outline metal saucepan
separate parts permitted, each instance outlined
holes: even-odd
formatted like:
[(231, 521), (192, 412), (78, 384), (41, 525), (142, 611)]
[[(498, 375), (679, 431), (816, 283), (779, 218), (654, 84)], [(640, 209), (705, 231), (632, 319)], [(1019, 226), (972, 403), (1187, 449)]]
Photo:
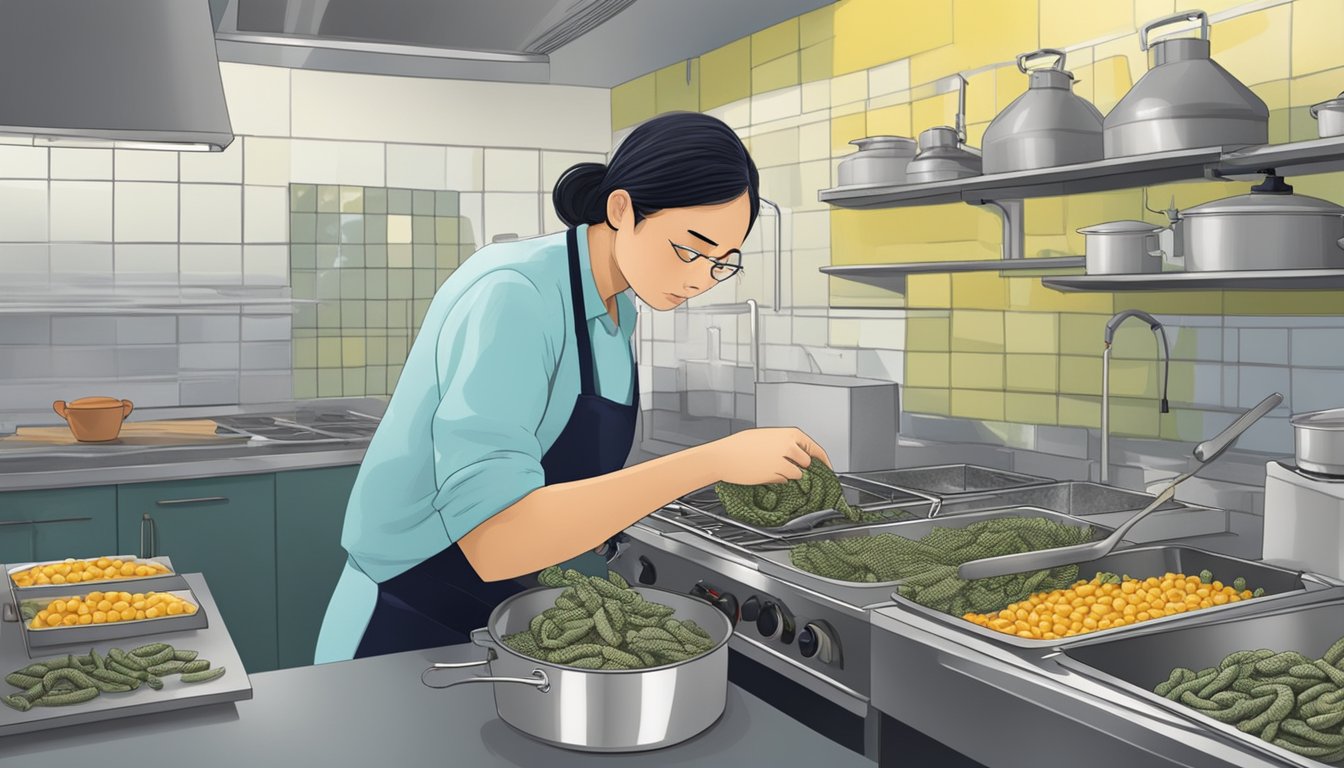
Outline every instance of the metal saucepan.
[[(639, 670), (588, 670), (542, 661), (520, 654), (502, 642), (503, 636), (527, 629), (532, 618), (553, 606), (563, 588), (535, 588), (506, 599), (492, 611), (488, 626), (471, 632), (472, 642), (488, 649), (488, 658), (479, 662), (437, 663), (422, 674), (422, 682), (431, 687), (445, 688), (468, 683), (493, 682), (497, 711), (502, 721), (530, 736), (552, 745), (584, 751), (621, 752), (645, 751), (673, 745), (701, 733), (720, 718), (726, 705), (728, 646), (733, 627), (726, 616), (704, 600), (655, 588), (635, 587), (646, 599), (674, 608), (677, 620), (693, 620), (713, 636), (715, 644), (709, 652), (681, 662)], [(489, 675), (462, 679), (442, 685), (430, 685), (425, 676), (438, 670), (486, 666)]]
[(1125, 274), (1161, 272), (1164, 253), (1161, 249), (1159, 236), (1166, 228), (1139, 221), (1117, 221), (1094, 225), (1077, 230), (1086, 236), (1086, 273), (1091, 274)]
[(1321, 138), (1344, 136), (1344, 91), (1338, 97), (1313, 105), (1310, 109), (1311, 116), (1317, 120), (1318, 134)]
[(1252, 188), (1250, 194), (1216, 200), (1180, 212), (1185, 270), (1190, 272), (1289, 269), (1313, 269), (1344, 268), (1344, 207), (1317, 198), (1292, 194), (1292, 187), (1271, 172), (1267, 172), (1265, 182)]
[(917, 144), (913, 139), (893, 136), (874, 136), (850, 141), (860, 150), (840, 161), (837, 172), (839, 186), (877, 184), (892, 184), (897, 185), (906, 183), (906, 167), (917, 152)]
[(1298, 468), (1313, 473), (1335, 476), (1344, 476), (1344, 407), (1295, 415), (1290, 419), (1295, 431), (1296, 461)]

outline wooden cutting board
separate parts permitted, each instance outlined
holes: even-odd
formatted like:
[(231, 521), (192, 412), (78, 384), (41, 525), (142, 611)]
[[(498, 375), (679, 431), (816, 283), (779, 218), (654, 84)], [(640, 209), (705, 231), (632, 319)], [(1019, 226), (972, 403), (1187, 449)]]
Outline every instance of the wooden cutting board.
[[(178, 445), (245, 440), (247, 436), (217, 435), (215, 421), (195, 419), (190, 420), (164, 420), (123, 423), (118, 440), (97, 444), (123, 445)], [(68, 427), (63, 425), (44, 427), (19, 427), (13, 435), (0, 438), (0, 442), (21, 442), (27, 444), (58, 445), (62, 446), (86, 444), (76, 440)]]

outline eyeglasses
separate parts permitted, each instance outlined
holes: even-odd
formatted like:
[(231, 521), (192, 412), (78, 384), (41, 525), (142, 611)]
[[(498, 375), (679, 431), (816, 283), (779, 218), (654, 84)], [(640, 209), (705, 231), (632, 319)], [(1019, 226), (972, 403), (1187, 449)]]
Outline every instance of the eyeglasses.
[[(688, 247), (677, 244), (669, 240), (669, 243), (673, 248), (680, 260), (688, 264), (692, 263), (699, 259), (704, 259), (711, 262), (710, 274), (715, 281), (720, 282), (728, 279), (739, 273), (742, 268), (740, 263), (721, 261), (713, 257), (698, 252)], [(740, 259), (740, 252), (732, 251), (725, 259), (735, 256)]]

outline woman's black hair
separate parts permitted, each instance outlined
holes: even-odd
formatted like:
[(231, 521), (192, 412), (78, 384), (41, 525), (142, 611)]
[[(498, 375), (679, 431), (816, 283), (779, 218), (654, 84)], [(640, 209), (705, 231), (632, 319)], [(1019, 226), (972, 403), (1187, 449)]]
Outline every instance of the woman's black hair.
[(749, 231), (759, 212), (759, 173), (741, 140), (725, 123), (709, 115), (687, 112), (669, 112), (653, 118), (636, 127), (617, 148), (608, 166), (600, 163), (580, 163), (563, 172), (553, 191), (553, 202), (557, 215), (568, 226), (608, 222), (606, 210), (609, 195), (620, 188), (628, 192), (631, 197), (636, 225), (645, 217), (665, 209), (720, 204), (736, 199), (745, 192), (750, 195)]

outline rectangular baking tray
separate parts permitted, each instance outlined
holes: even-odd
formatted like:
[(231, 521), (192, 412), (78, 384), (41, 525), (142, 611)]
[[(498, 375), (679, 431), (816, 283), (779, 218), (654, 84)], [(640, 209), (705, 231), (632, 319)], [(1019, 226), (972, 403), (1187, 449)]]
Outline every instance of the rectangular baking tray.
[(858, 483), (930, 495), (939, 498), (1053, 483), (1051, 478), (1037, 476), (969, 464), (942, 465), (847, 473), (843, 473), (841, 477)]
[[(111, 640), (189, 630), (205, 629), (208, 625), (206, 612), (200, 601), (189, 589), (167, 591), (197, 606), (198, 610), (194, 614), (151, 619), (123, 621), (112, 623), (56, 627), (40, 630), (31, 628), (28, 622), (21, 621), (27, 645), (29, 649), (69, 645), (91, 645)], [(90, 589), (82, 592), (68, 593), (62, 597), (83, 596), (90, 592), (103, 590)]]
[[(881, 514), (884, 519), (878, 522), (852, 522), (844, 518), (826, 521), (815, 530), (833, 530), (881, 524), (893, 519), (919, 519), (931, 517), (937, 510), (937, 500), (926, 495), (867, 484), (848, 483), (841, 479), (842, 495), (847, 503), (861, 511)], [(726, 526), (736, 528), (763, 539), (779, 539), (799, 532), (788, 528), (755, 526), (736, 519), (727, 514), (712, 487), (706, 487), (683, 497), (673, 504), (683, 507), (694, 513), (706, 516)]]
[(1264, 588), (1265, 594), (1258, 598), (1160, 618), (1116, 628), (1105, 629), (1061, 639), (1047, 640), (1028, 639), (982, 627), (962, 618), (929, 608), (893, 592), (892, 598), (899, 607), (996, 642), (1022, 648), (1039, 649), (1061, 648), (1100, 638), (1132, 634), (1170, 625), (1181, 624), (1213, 616), (1253, 613), (1286, 598), (1328, 589), (1330, 585), (1301, 572), (1188, 547), (1155, 545), (1130, 548), (1090, 562), (1079, 564), (1078, 580), (1090, 580), (1100, 573), (1107, 572), (1143, 579), (1161, 576), (1169, 572), (1195, 576), (1205, 570), (1212, 572), (1214, 579), (1229, 585), (1237, 577), (1246, 578), (1247, 589)]
[(187, 589), (187, 584), (180, 574), (176, 573), (168, 557), (140, 558), (128, 555), (124, 556), (107, 555), (91, 558), (76, 558), (88, 561), (104, 557), (126, 561), (146, 562), (150, 561), (161, 563), (173, 573), (156, 576), (108, 579), (70, 584), (19, 587), (14, 582), (12, 574), (40, 565), (59, 564), (65, 560), (39, 561), (5, 566), (6, 581), (16, 603), (22, 600), (41, 598), (54, 599), (72, 594), (86, 594), (92, 591), (107, 591), (113, 589), (113, 585), (134, 585), (134, 589), (117, 586), (115, 591), (140, 592), (164, 592)]
[(1300, 756), (1205, 716), (1190, 708), (1153, 693), (1155, 686), (1167, 679), (1174, 668), (1181, 667), (1196, 670), (1218, 665), (1228, 654), (1243, 650), (1270, 649), (1278, 651), (1294, 650), (1310, 658), (1319, 658), (1335, 641), (1344, 636), (1344, 590), (1332, 589), (1281, 602), (1258, 615), (1210, 616), (1202, 621), (1168, 626), (1161, 631), (1126, 637), (1102, 638), (1063, 649), (1053, 660), (1064, 668), (1223, 735), (1237, 743), (1271, 755), (1288, 764), (1308, 767), (1326, 765), (1310, 758)]
[(880, 602), (886, 602), (890, 592), (900, 584), (900, 580), (874, 583), (843, 581), (813, 574), (792, 564), (790, 554), (793, 545), (809, 542), (886, 534), (893, 534), (918, 541), (936, 528), (959, 528), (983, 521), (1013, 517), (1041, 517), (1069, 526), (1093, 528), (1093, 540), (1098, 540), (1110, 534), (1111, 529), (1063, 514), (1033, 507), (1018, 507), (1008, 509), (972, 513), (918, 520), (902, 521), (883, 524), (872, 524), (861, 527), (811, 532), (757, 546), (754, 550), (757, 556), (790, 572), (815, 581), (846, 589), (858, 588), (864, 591), (881, 593)]

